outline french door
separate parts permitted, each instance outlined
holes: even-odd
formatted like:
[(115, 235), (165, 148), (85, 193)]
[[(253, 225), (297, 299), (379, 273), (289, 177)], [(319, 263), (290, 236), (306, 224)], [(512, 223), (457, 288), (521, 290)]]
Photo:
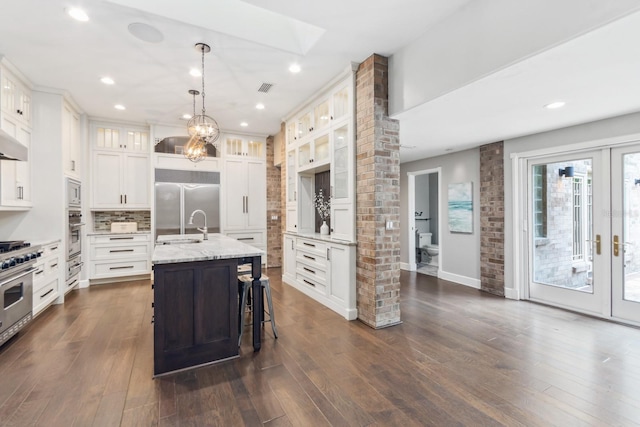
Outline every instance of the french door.
[(640, 324), (640, 144), (621, 148), (605, 149), (528, 160), (528, 263), (529, 267), (528, 294), (531, 300), (537, 301), (606, 318), (610, 318), (634, 324)]

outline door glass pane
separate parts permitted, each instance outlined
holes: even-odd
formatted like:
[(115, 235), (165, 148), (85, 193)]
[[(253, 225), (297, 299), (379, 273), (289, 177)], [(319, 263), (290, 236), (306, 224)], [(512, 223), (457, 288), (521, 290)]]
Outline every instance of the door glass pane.
[(640, 153), (630, 153), (624, 155), (623, 162), (624, 189), (623, 194), (623, 232), (624, 234), (622, 240), (623, 244), (620, 248), (620, 252), (624, 255), (623, 296), (624, 300), (636, 302), (640, 302), (640, 251), (636, 243), (640, 243)]
[(536, 283), (584, 292), (593, 293), (593, 280), (591, 244), (593, 209), (591, 201), (592, 159), (584, 159), (565, 162), (533, 165), (531, 179), (532, 187), (531, 214), (533, 221), (532, 233), (533, 251), (533, 278)]

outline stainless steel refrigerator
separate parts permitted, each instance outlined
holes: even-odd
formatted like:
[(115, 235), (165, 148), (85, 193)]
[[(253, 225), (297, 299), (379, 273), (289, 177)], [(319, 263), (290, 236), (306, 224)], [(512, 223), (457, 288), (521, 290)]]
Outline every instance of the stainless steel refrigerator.
[(204, 219), (202, 215), (196, 215), (193, 220), (194, 224), (188, 224), (191, 213), (198, 209), (204, 211), (206, 215), (207, 225), (209, 233), (220, 233), (220, 172), (187, 171), (179, 170), (155, 169), (155, 236), (177, 234), (202, 234), (196, 228), (204, 226)]

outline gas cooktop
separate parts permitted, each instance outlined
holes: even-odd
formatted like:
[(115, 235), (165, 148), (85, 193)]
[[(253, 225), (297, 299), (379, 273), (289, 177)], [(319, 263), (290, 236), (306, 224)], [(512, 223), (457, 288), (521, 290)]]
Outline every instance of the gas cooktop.
[(31, 246), (31, 244), (27, 242), (18, 240), (13, 240), (15, 241), (0, 241), (0, 253), (2, 253), (17, 250)]
[(41, 256), (42, 252), (39, 246), (32, 246), (30, 243), (22, 241), (0, 241), (0, 270), (3, 274), (11, 270), (18, 270), (24, 264), (28, 265), (36, 258)]

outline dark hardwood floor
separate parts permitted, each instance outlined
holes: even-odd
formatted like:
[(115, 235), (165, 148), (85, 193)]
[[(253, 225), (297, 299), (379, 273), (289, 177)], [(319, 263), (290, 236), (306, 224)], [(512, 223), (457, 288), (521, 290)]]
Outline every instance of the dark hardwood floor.
[(430, 277), (402, 272), (402, 325), (375, 331), (357, 321), (349, 322), (279, 281), (280, 269), (270, 269), (279, 338), (274, 341), (269, 324), (264, 329), (263, 347), (259, 353), (252, 352), (250, 332), (244, 333), (240, 359), (152, 380), (153, 361), (151, 311), (152, 292), (148, 281), (97, 286), (70, 293), (64, 306), (52, 306), (0, 351), (0, 426), (134, 426), (315, 426), (501, 425), (522, 426), (640, 425), (640, 330), (526, 302), (511, 301)]

